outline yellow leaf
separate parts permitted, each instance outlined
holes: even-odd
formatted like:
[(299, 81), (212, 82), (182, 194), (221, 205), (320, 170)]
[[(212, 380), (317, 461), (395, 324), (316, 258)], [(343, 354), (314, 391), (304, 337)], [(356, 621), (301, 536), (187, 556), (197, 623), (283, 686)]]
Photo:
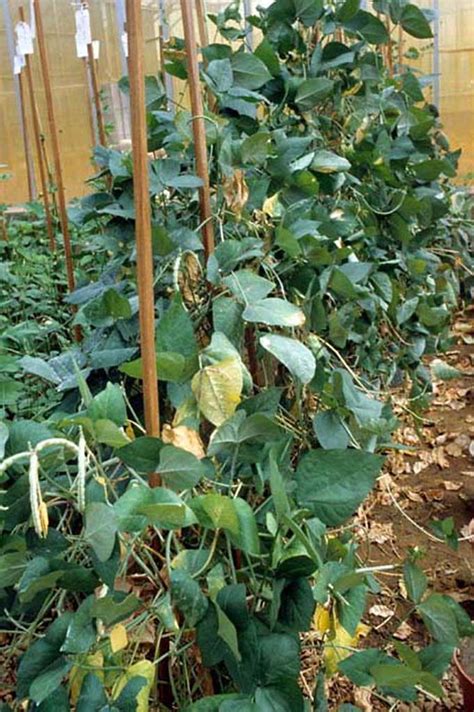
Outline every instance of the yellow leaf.
[(241, 169), (237, 169), (231, 177), (225, 177), (223, 181), (223, 187), (224, 197), (229, 210), (239, 217), (241, 214), (248, 200), (249, 194), (249, 190), (245, 180), (244, 174)]
[(112, 652), (115, 653), (121, 650), (127, 646), (128, 642), (128, 638), (126, 628), (121, 624), (117, 624), (111, 631), (109, 636)]
[(363, 624), (359, 624), (354, 635), (352, 635), (346, 631), (338, 620), (334, 614), (334, 616), (331, 627), (331, 633), (324, 647), (324, 658), (327, 676), (332, 676), (337, 672), (338, 664), (352, 654), (353, 650), (357, 645), (360, 638), (366, 636), (371, 629)]
[(127, 421), (127, 424), (125, 429), (125, 433), (127, 437), (131, 440), (135, 440), (135, 436), (133, 428), (131, 421)]
[(148, 712), (149, 708), (149, 698), (151, 689), (154, 681), (155, 671), (155, 666), (151, 661), (143, 660), (132, 665), (122, 674), (113, 687), (113, 700), (117, 699), (123, 689), (129, 681), (136, 677), (143, 677), (147, 680), (147, 684), (142, 688), (136, 698), (137, 702), (136, 712)]
[(75, 705), (79, 697), (83, 681), (86, 675), (90, 672), (94, 672), (103, 683), (104, 679), (103, 664), (104, 661), (102, 652), (98, 651), (96, 653), (85, 656), (85, 658), (71, 669), (69, 681), (71, 703)]
[(272, 196), (266, 199), (263, 204), (262, 208), (262, 212), (267, 215), (271, 217), (275, 216), (277, 206), (278, 202), (278, 192)]
[(319, 634), (324, 635), (330, 628), (330, 614), (329, 610), (320, 604), (318, 604), (313, 618), (313, 627)]
[(199, 459), (205, 458), (205, 450), (204, 445), (198, 432), (186, 426), (179, 426), (173, 427), (168, 424), (164, 424), (162, 431), (162, 441), (166, 444), (170, 444), (193, 454)]
[(39, 518), (41, 529), (41, 536), (46, 537), (48, 533), (49, 521), (48, 512), (46, 504), (42, 500), (39, 505)]
[(200, 370), (192, 379), (192, 389), (197, 401), (199, 408), (206, 418), (215, 426), (219, 426), (233, 414), (240, 402), (243, 385), (243, 378), (241, 365), (239, 359), (232, 357)]

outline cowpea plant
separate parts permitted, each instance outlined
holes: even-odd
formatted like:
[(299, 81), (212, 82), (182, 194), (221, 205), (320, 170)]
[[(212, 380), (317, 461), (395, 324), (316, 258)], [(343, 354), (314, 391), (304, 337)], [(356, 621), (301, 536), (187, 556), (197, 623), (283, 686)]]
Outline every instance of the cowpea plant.
[[(96, 190), (69, 211), (72, 221), (85, 232), (107, 266), (93, 281), (83, 281), (67, 299), (79, 308), (75, 319), (84, 329), (85, 341), (51, 358), (22, 359), (23, 371), (52, 384), (63, 397), (47, 421), (8, 418), (0, 433), (8, 459), (47, 440), (55, 446), (35, 464), (35, 488), (50, 520), (32, 520), (28, 465), (18, 457), (0, 477), (2, 627), (10, 631), (22, 656), (17, 669), (16, 699), (28, 699), (34, 710), (147, 710), (149, 705), (200, 711), (328, 709), (323, 678), (339, 672), (388, 701), (415, 701), (419, 694), (442, 696), (440, 682), (460, 637), (473, 633), (469, 618), (451, 598), (433, 592), (415, 557), (400, 566), (408, 598), (406, 616), (424, 620), (428, 644), (416, 650), (398, 641), (357, 651), (367, 599), (381, 593), (376, 570), (364, 566), (350, 520), (376, 484), (397, 423), (390, 402), (390, 385), (408, 381), (415, 413), (425, 402), (431, 385), (422, 357), (449, 345), (449, 322), (472, 266), (468, 253), (469, 231), (461, 193), (452, 184), (459, 154), (450, 150), (435, 108), (425, 102), (422, 79), (406, 66), (397, 66), (387, 32), (398, 25), (413, 38), (431, 38), (430, 17), (405, 0), (374, 1), (378, 16), (361, 9), (359, 1), (279, 0), (246, 20), (262, 40), (249, 52), (237, 2), (212, 18), (219, 36), (204, 51), (202, 74), (214, 219), (218, 238), (215, 252), (204, 265), (190, 113), (180, 106), (171, 112), (159, 78), (147, 77), (150, 172), (157, 320), (157, 360), (164, 427), (161, 438), (143, 436), (134, 244), (134, 208), (130, 157), (112, 149), (96, 149)], [(301, 639), (310, 630), (321, 668), (309, 701), (299, 685)], [(186, 80), (182, 41), (174, 38), (166, 49), (166, 71)], [(84, 433), (81, 467), (58, 438), (79, 439)], [(84, 485), (84, 507), (76, 503), (75, 478)], [(163, 486), (150, 488), (146, 476), (159, 472)], [(85, 479), (84, 451), (90, 456)]]

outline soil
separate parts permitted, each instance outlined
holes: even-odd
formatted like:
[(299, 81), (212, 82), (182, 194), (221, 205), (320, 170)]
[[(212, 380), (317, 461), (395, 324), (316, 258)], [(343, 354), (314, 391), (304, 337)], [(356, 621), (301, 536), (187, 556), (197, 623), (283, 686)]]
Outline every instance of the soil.
[[(360, 553), (366, 566), (387, 566), (403, 562), (409, 552), (415, 550), (420, 556), (419, 563), (429, 578), (430, 590), (452, 595), (474, 619), (474, 352), (473, 323), (469, 316), (461, 317), (455, 327), (460, 342), (441, 359), (462, 371), (462, 377), (436, 384), (430, 412), (424, 413), (422, 425), (415, 428), (413, 419), (400, 407), (396, 415), (405, 423), (396, 439), (411, 449), (390, 454), (377, 492), (359, 513), (356, 530), (360, 541)], [(372, 603), (363, 622), (371, 628), (361, 647), (387, 646), (395, 638), (415, 648), (428, 642), (428, 636), (420, 620), (413, 616), (406, 620), (408, 604), (400, 569), (396, 568), (376, 574), (383, 591)], [(465, 710), (456, 670), (453, 664), (442, 682), (446, 697), (441, 701), (421, 697), (416, 704), (396, 703), (392, 700), (383, 700), (371, 689), (356, 690), (350, 682), (341, 676), (331, 682), (328, 692), (330, 712), (335, 712), (342, 703), (351, 703), (365, 712), (379, 712), (390, 710), (401, 712), (417, 711), (454, 712)], [(453, 518), (460, 539), (471, 536), (471, 540), (460, 541), (457, 551), (429, 537), (434, 534), (430, 522)], [(468, 663), (473, 664), (474, 650), (471, 646)], [(304, 672), (307, 688), (313, 686)]]

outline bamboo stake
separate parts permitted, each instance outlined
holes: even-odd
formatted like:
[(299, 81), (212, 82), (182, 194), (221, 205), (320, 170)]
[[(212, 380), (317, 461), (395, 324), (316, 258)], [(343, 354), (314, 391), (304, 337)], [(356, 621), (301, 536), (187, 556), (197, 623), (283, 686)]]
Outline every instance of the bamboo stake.
[(87, 45), (89, 67), (92, 84), (93, 93), (96, 115), (100, 146), (101, 145), (105, 147), (107, 143), (102, 110), (98, 80), (94, 56), (92, 42)]
[(94, 119), (93, 109), (89, 86), (93, 84), (92, 83), (88, 63), (88, 58), (84, 57), (82, 59), (84, 70), (86, 85), (87, 100), (88, 114), (89, 121), (91, 134), (91, 143), (93, 149), (96, 144), (96, 139)]
[[(37, 161), (40, 179), (40, 185), (45, 213), (46, 227), (50, 248), (52, 252), (56, 252), (56, 243), (51, 210), (49, 201), (48, 186), (48, 181), (43, 152), (42, 138), (38, 110), (36, 105), (33, 80), (30, 59), (30, 55), (25, 55), (25, 71), (27, 82), (29, 97), (34, 139), (37, 156)], [(21, 5), (19, 8), (19, 15), (20, 21), (25, 22), (25, 16), (24, 9)]]
[(203, 106), (200, 86), (196, 39), (194, 30), (192, 6), (190, 0), (181, 0), (181, 6), (186, 52), (192, 114), (197, 173), (204, 185), (199, 189), (200, 197), (201, 227), (203, 238), (205, 261), (214, 251), (214, 232), (211, 207), (205, 126), (203, 112)]
[(34, 167), (32, 162), (30, 159), (29, 138), (29, 134), (26, 116), (25, 103), (25, 94), (22, 75), (21, 72), (18, 76), (20, 100), (20, 107), (23, 129), (22, 134), (24, 149), (27, 174), (28, 190), (29, 200), (33, 201), (35, 197), (34, 192), (35, 177), (34, 176)]
[[(204, 0), (196, 0), (196, 13), (197, 17), (199, 34), (200, 40), (201, 50), (209, 45), (209, 37), (207, 24), (206, 19), (206, 13), (205, 9)], [(206, 66), (207, 63), (203, 54), (203, 61)]]
[[(74, 291), (75, 285), (74, 270), (70, 235), (68, 221), (60, 151), (51, 84), (41, 10), (41, 0), (35, 0), (35, 12), (37, 37), (47, 110), (48, 122), (52, 151), (58, 202), (59, 217), (63, 238), (68, 288), (70, 292)], [(81, 340), (81, 329), (76, 326), (74, 331), (76, 340)]]
[(387, 16), (386, 24), (388, 36), (388, 42), (386, 46), (387, 48), (387, 63), (390, 77), (393, 78), (394, 74), (393, 58), (392, 47), (392, 43), (391, 32), (392, 32), (390, 20)]
[[(153, 275), (153, 259), (151, 233), (151, 210), (149, 192), (147, 136), (145, 97), (143, 39), (143, 29), (141, 13), (141, 3), (136, 0), (126, 0), (127, 27), (129, 42), (129, 57), (128, 61), (130, 88), (132, 151), (133, 151), (133, 177), (136, 218), (137, 281), (138, 285), (141, 351), (143, 367), (143, 381), (145, 425), (148, 436), (160, 436), (160, 422), (155, 343), (155, 317)], [(160, 483), (160, 478), (153, 472), (150, 476), (150, 484), (157, 487)]]

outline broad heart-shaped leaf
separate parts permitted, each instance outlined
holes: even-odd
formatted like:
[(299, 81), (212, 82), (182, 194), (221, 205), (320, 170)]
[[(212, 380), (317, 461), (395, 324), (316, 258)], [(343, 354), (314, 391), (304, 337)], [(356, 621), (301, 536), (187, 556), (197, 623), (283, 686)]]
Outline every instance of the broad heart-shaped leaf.
[(249, 136), (243, 140), (241, 147), (241, 153), (243, 164), (251, 163), (252, 164), (260, 165), (265, 163), (269, 154), (271, 147), (271, 133), (264, 131), (260, 131)]
[(192, 389), (200, 410), (213, 425), (219, 426), (234, 413), (240, 401), (243, 385), (243, 378), (241, 365), (238, 358), (228, 358), (213, 365), (205, 367), (196, 373), (192, 380)]
[(208, 600), (202, 592), (198, 583), (184, 570), (175, 569), (170, 573), (171, 587), (171, 597), (173, 602), (185, 616), (188, 627), (194, 627), (202, 619), (207, 610), (208, 604)]
[(104, 390), (94, 396), (92, 402), (87, 409), (87, 414), (89, 418), (94, 421), (101, 420), (110, 420), (118, 426), (124, 426), (127, 417), (125, 399), (121, 387), (117, 384), (113, 384), (109, 382)]
[(168, 529), (177, 529), (193, 524), (196, 520), (192, 511), (176, 493), (163, 487), (153, 488), (143, 484), (132, 484), (122, 496), (115, 503), (113, 508), (117, 521), (117, 525), (120, 530), (135, 531), (142, 529), (148, 524)]
[(244, 269), (233, 273), (227, 277), (223, 279), (223, 283), (231, 290), (235, 297), (246, 304), (263, 299), (275, 288), (275, 284), (267, 279), (261, 277), (249, 270)]
[(350, 162), (345, 158), (331, 151), (325, 150), (319, 150), (314, 153), (315, 154), (311, 163), (311, 168), (315, 171), (321, 173), (334, 173), (348, 171), (351, 167)]
[(231, 63), (233, 72), (234, 80), (237, 85), (245, 88), (251, 90), (259, 89), (264, 84), (272, 78), (270, 73), (264, 63), (254, 55), (246, 52), (238, 52), (232, 56)]
[(347, 431), (344, 427), (341, 419), (335, 411), (324, 411), (316, 414), (313, 420), (313, 428), (321, 447), (325, 449), (344, 449), (348, 447), (349, 443), (349, 436)]
[(240, 527), (239, 518), (232, 498), (218, 494), (208, 494), (195, 497), (190, 501), (190, 505), (202, 526), (212, 529), (222, 528), (227, 530), (236, 536), (240, 535)]
[(124, 447), (120, 448), (120, 458), (124, 463), (140, 473), (147, 473), (154, 472), (159, 464), (160, 452), (163, 445), (162, 441), (158, 438), (149, 436), (144, 436), (136, 439)]
[(294, 0), (295, 11), (298, 19), (306, 26), (310, 27), (313, 26), (322, 13), (324, 5), (323, 0)]
[(385, 458), (358, 450), (312, 450), (301, 458), (295, 477), (297, 485), (296, 496), (299, 505), (312, 511), (312, 513), (329, 526), (336, 526), (342, 523), (353, 514), (371, 490)]
[(232, 500), (233, 506), (237, 516), (238, 522), (238, 535), (229, 530), (229, 535), (231, 539), (238, 548), (250, 554), (258, 555), (260, 552), (260, 544), (256, 519), (253, 510), (246, 500), (238, 497)]
[(246, 442), (266, 443), (277, 439), (281, 436), (282, 432), (281, 428), (268, 416), (260, 413), (256, 413), (249, 416), (242, 410), (238, 410), (235, 414), (216, 430), (212, 435), (208, 449), (208, 454), (211, 456), (227, 450), (232, 449)]
[(334, 82), (326, 78), (323, 77), (319, 78), (308, 79), (302, 82), (297, 91), (295, 101), (298, 107), (302, 111), (309, 111), (315, 106), (327, 98), (331, 93), (334, 86)]
[(307, 384), (313, 379), (316, 368), (316, 361), (311, 351), (303, 344), (297, 340), (274, 334), (266, 334), (260, 338), (260, 343), (263, 348), (268, 351), (287, 367), (291, 374), (303, 384)]
[(199, 459), (193, 454), (178, 447), (171, 445), (165, 445), (160, 452), (160, 461), (157, 469), (166, 484), (173, 489), (177, 491), (194, 487), (200, 481), (202, 477), (208, 476), (212, 476), (214, 469), (210, 461)]
[(77, 712), (100, 712), (106, 707), (107, 701), (107, 697), (105, 693), (103, 683), (96, 673), (90, 672), (85, 675), (81, 688), (80, 695), (77, 705)]
[[(67, 660), (59, 651), (63, 643), (72, 617), (72, 613), (66, 612), (56, 619), (52, 625), (48, 628), (44, 637), (31, 644), (21, 659), (18, 669), (17, 678), (17, 687), (16, 691), (19, 699), (31, 697), (30, 689), (32, 684), (41, 676), (51, 670), (52, 676), (56, 679), (56, 673)], [(43, 683), (47, 683), (47, 679), (43, 678)], [(57, 681), (56, 688), (59, 686), (60, 680)], [(73, 667), (71, 662), (69, 667)]]
[(400, 23), (404, 30), (410, 35), (419, 39), (428, 39), (434, 37), (431, 28), (427, 19), (420, 8), (413, 4), (408, 4), (403, 8)]
[(87, 505), (85, 515), (86, 524), (85, 529), (85, 537), (87, 541), (93, 549), (99, 561), (103, 562), (107, 561), (110, 557), (114, 548), (117, 529), (116, 515), (114, 509), (105, 503), (97, 502), (93, 502)]
[(360, 8), (361, 0), (345, 0), (345, 1), (340, 8), (337, 13), (337, 20), (341, 22), (345, 22), (351, 19), (357, 13)]
[(459, 636), (458, 627), (455, 615), (443, 596), (439, 594), (433, 594), (416, 607), (430, 633), (438, 642), (456, 646), (459, 641)]
[[(186, 357), (179, 353), (173, 352), (158, 352), (156, 355), (156, 363), (158, 379), (162, 381), (179, 383), (184, 381), (192, 375), (196, 369), (197, 363), (197, 359), (193, 357)], [(119, 370), (133, 378), (143, 379), (143, 368), (142, 359), (138, 358), (133, 361), (122, 364)]]
[(113, 699), (113, 705), (110, 712), (140, 712), (148, 712), (150, 692), (154, 682), (156, 671), (155, 665), (150, 660), (141, 660), (129, 666), (115, 682), (112, 693)]
[(124, 433), (122, 429), (118, 427), (115, 423), (110, 420), (101, 419), (95, 422), (93, 426), (93, 434), (97, 442), (105, 444), (118, 449), (128, 444), (130, 440)]
[(374, 15), (364, 10), (359, 10), (350, 20), (344, 23), (344, 28), (350, 32), (362, 36), (369, 44), (379, 44), (386, 43), (389, 38), (387, 30), (383, 22)]
[(302, 326), (305, 321), (305, 316), (301, 309), (282, 299), (278, 298), (267, 298), (255, 302), (247, 306), (242, 315), (244, 320), (253, 323), (263, 323), (268, 325), (293, 327)]

